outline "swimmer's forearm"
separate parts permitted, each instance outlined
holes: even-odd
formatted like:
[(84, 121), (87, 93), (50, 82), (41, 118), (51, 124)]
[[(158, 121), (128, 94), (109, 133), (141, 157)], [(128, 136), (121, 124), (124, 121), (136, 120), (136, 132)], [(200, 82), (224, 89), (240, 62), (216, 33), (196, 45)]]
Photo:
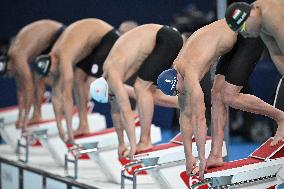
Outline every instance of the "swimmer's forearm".
[(132, 149), (135, 149), (136, 147), (135, 125), (134, 121), (134, 117), (131, 107), (128, 94), (123, 84), (124, 83), (117, 82), (116, 78), (113, 78), (109, 77), (111, 86), (110, 87), (114, 90), (112, 90), (115, 95), (115, 99), (119, 108), (119, 110), (122, 122), (123, 127), (125, 130), (127, 134), (130, 145)]
[(62, 94), (60, 88), (61, 88), (59, 84), (60, 83), (56, 83), (56, 84), (57, 85), (53, 86), (52, 93), (52, 101), (55, 117), (57, 125), (58, 128), (62, 128), (61, 120), (63, 113), (63, 101)]
[(164, 94), (164, 93), (157, 89), (153, 94), (154, 100), (155, 105), (163, 106), (164, 107), (175, 108), (179, 108), (178, 100), (178, 96), (169, 96)]
[(62, 110), (63, 109), (62, 106), (62, 98), (58, 95), (55, 96), (54, 94), (52, 97), (52, 101), (55, 117), (56, 121), (58, 126), (61, 126), (61, 122), (62, 114), (63, 113)]
[(63, 102), (64, 111), (64, 115), (66, 120), (66, 124), (67, 126), (69, 139), (73, 139), (72, 122), (73, 104), (72, 88), (72, 84), (68, 83), (68, 84), (65, 83), (64, 87), (63, 96), (64, 104)]
[(33, 100), (33, 92), (30, 91), (33, 91), (33, 87), (31, 86), (32, 87), (27, 87), (26, 90), (25, 94), (26, 94), (25, 108), (24, 119), (24, 128), (25, 128), (27, 123), (28, 123), (29, 118), (29, 114)]
[(24, 100), (23, 91), (19, 88), (17, 86), (17, 91), (18, 107), (19, 110), (18, 115), (18, 121), (19, 121), (18, 123), (20, 127), (24, 124), (22, 122), (24, 115)]
[(128, 110), (130, 111), (121, 111), (121, 116), (124, 121), (124, 128), (126, 131), (129, 141), (131, 147), (135, 147), (136, 145), (135, 127), (134, 122), (134, 117), (133, 113), (131, 109)]
[(124, 129), (121, 124), (120, 115), (114, 115), (116, 116), (112, 116), (113, 123), (117, 134), (118, 140), (119, 145), (121, 145), (125, 144), (124, 139)]
[(131, 98), (136, 99), (136, 97), (134, 89), (132, 86), (124, 84), (124, 86), (128, 94)]
[(198, 149), (199, 158), (202, 160), (205, 160), (205, 150), (206, 136), (207, 130), (206, 125), (199, 125), (197, 130), (198, 130), (195, 138), (196, 138), (197, 145)]
[(23, 71), (22, 69), (18, 69), (16, 73), (16, 78), (17, 86), (19, 90), (18, 94), (21, 93), (20, 96), (21, 96), (20, 98), (22, 102), (21, 103), (21, 108), (22, 106), (24, 110), (23, 115), (22, 123), (20, 123), (24, 130), (25, 128), (29, 118), (29, 113), (33, 99), (33, 83), (32, 79), (31, 74), (29, 71), (25, 71), (23, 67)]
[(185, 156), (188, 157), (192, 155), (192, 137), (193, 135), (192, 126), (191, 126), (189, 117), (182, 112), (181, 112), (179, 120), (181, 132), (182, 133), (183, 145), (184, 143)]
[(117, 134), (119, 145), (121, 145), (125, 144), (124, 139), (124, 129), (122, 124), (121, 124), (122, 122), (119, 110), (119, 108), (115, 99), (114, 97), (114, 100), (110, 102), (111, 106), (111, 113), (113, 124), (115, 128)]
[(34, 114), (37, 113), (40, 115), (41, 115), (41, 108), (42, 100), (45, 90), (45, 84), (44, 79), (41, 79), (37, 76), (35, 76), (34, 78), (34, 82), (35, 90), (34, 88), (35, 94), (35, 99), (33, 104), (34, 106)]

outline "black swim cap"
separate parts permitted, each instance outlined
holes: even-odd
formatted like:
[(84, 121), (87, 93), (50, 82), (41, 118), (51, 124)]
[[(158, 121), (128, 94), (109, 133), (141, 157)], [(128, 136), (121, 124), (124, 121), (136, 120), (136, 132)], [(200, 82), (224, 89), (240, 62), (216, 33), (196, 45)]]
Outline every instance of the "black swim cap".
[(34, 64), (34, 68), (39, 75), (43, 76), (47, 76), (50, 70), (51, 66), (51, 59), (50, 55), (42, 55), (38, 57), (37, 57)]
[(234, 32), (238, 31), (245, 21), (246, 21), (250, 14), (251, 9), (251, 5), (247, 3), (243, 2), (235, 2), (237, 3), (233, 3), (226, 9), (225, 18), (228, 25)]

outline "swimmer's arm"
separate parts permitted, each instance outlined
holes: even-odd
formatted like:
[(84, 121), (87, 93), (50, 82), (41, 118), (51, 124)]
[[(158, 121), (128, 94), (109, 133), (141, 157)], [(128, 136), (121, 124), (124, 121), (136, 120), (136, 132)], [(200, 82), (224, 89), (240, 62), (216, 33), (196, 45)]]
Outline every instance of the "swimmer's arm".
[[(40, 114), (36, 116), (42, 117), (41, 116), (41, 108), (42, 100), (44, 95), (45, 89), (45, 82), (44, 78), (40, 77), (38, 74), (34, 73), (33, 74), (33, 82), (35, 87), (34, 90), (34, 101), (33, 106), (34, 104), (34, 109), (33, 116), (35, 116), (35, 114)], [(37, 111), (39, 112), (36, 112)]]
[[(130, 100), (129, 102), (129, 97), (123, 83), (121, 82), (117, 79), (118, 77), (114, 74), (108, 76), (108, 83), (111, 89), (114, 94), (118, 104), (120, 111), (122, 121), (124, 129), (126, 130), (127, 134), (130, 144), (131, 148), (135, 148), (136, 144), (135, 130), (134, 117), (133, 113), (131, 109)], [(130, 154), (133, 155), (135, 154)]]
[(178, 100), (180, 109), (180, 115), (179, 119), (180, 129), (181, 130), (184, 147), (185, 154), (186, 158), (190, 158), (190, 157), (192, 153), (192, 137), (193, 133), (192, 128), (190, 122), (190, 113), (188, 109), (188, 106), (186, 102), (188, 102), (186, 94), (181, 94), (178, 96)]
[[(73, 88), (73, 69), (71, 65), (69, 67), (69, 65), (64, 67), (62, 63), (62, 69), (63, 67), (64, 71), (61, 71), (61, 76), (63, 80), (63, 89), (62, 87), (63, 93), (63, 102), (64, 114), (68, 131), (69, 139), (73, 140), (72, 124), (72, 120), (73, 104), (73, 96), (72, 92)], [(70, 138), (71, 136), (72, 138)]]
[(163, 92), (156, 88), (157, 89), (152, 89), (154, 90), (153, 92), (153, 96), (155, 105), (163, 106), (164, 107), (175, 108), (179, 108), (178, 97), (179, 96), (169, 96), (164, 94)]
[(57, 77), (53, 79), (52, 84), (52, 102), (55, 115), (55, 117), (58, 129), (59, 129), (59, 132), (62, 128), (62, 126), (61, 119), (63, 115), (63, 102), (62, 89), (61, 91), (62, 85), (62, 78), (61, 81), (59, 77)]
[(282, 52), (281, 51), (274, 38), (266, 34), (262, 33), (261, 36), (261, 37), (263, 41), (267, 47), (270, 54), (271, 58), (275, 64), (277, 68), (282, 75), (284, 75), (284, 57)]
[(124, 129), (123, 126), (121, 122), (121, 118), (118, 104), (117, 103), (115, 97), (114, 99), (110, 101), (111, 109), (111, 113), (113, 124), (115, 128), (117, 134), (119, 145), (120, 146), (125, 145), (124, 138), (124, 131), (123, 133)]
[(18, 103), (18, 108), (19, 110), (18, 115), (18, 119), (16, 123), (17, 128), (19, 128), (23, 125), (22, 122), (24, 115), (24, 106), (25, 108), (24, 101), (24, 97), (23, 86), (21, 86), (19, 78), (17, 75), (18, 74), (15, 74), (16, 88), (17, 97)]
[[(190, 122), (191, 132), (191, 136), (194, 135), (196, 141), (198, 153), (198, 157), (200, 161), (199, 174), (199, 175), (202, 179), (204, 174), (206, 163), (205, 152), (206, 132), (207, 130), (205, 118), (205, 114), (204, 95), (201, 87), (199, 81), (195, 82), (191, 82), (191, 80), (186, 76), (190, 74), (191, 73), (187, 72), (184, 77), (185, 93), (186, 94), (185, 101), (185, 115), (190, 118)], [(190, 138), (186, 138), (190, 140), (192, 139)], [(190, 101), (190, 105), (189, 107), (189, 103)], [(189, 152), (187, 153), (191, 153), (191, 151)]]
[(33, 99), (33, 92), (34, 90), (32, 78), (30, 68), (29, 68), (27, 63), (23, 63), (25, 64), (16, 65), (16, 74), (18, 77), (18, 87), (20, 84), (23, 90), (24, 108), (25, 111), (24, 112), (23, 122), (22, 123), (23, 129), (24, 131), (28, 122), (29, 117), (29, 113)]
[(136, 97), (134, 89), (132, 86), (125, 84), (124, 83), (125, 90), (126, 88), (127, 93), (131, 98), (136, 99)]
[[(154, 104), (157, 105), (164, 107), (174, 108), (178, 108), (179, 107), (178, 102), (178, 97), (176, 96), (170, 96), (166, 95), (158, 89), (156, 88), (151, 90), (153, 90), (153, 92)], [(125, 88), (127, 92), (130, 97), (136, 100), (136, 96), (134, 90), (135, 89), (131, 86), (124, 84)]]

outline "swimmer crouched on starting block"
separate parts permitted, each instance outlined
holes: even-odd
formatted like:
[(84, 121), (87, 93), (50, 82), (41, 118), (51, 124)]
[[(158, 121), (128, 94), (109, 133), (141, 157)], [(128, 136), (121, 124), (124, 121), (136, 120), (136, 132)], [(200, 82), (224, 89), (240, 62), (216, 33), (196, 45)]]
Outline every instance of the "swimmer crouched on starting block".
[[(185, 150), (186, 156), (186, 169), (188, 174), (196, 173), (198, 169), (194, 169), (195, 163), (195, 159), (192, 155), (192, 143), (191, 139), (194, 134), (197, 141), (200, 162), (199, 166), (199, 176), (202, 178), (207, 167), (220, 166), (224, 163), (220, 155), (224, 133), (224, 117), (219, 117), (226, 114), (221, 113), (225, 109), (224, 105), (250, 112), (256, 113), (268, 116), (277, 121), (278, 125), (282, 126), (284, 117), (284, 113), (254, 96), (240, 93), (242, 82), (238, 83), (240, 78), (231, 80), (230, 66), (236, 62), (229, 63), (234, 60), (228, 60), (227, 64), (230, 63), (229, 68), (223, 72), (217, 72), (222, 78), (216, 78), (224, 83), (224, 75), (228, 83), (227, 86), (231, 86), (231, 90), (225, 89), (233, 94), (233, 98), (224, 97), (223, 101), (214, 99), (214, 92), (218, 89), (215, 82), (213, 89), (212, 109), (216, 111), (212, 117), (212, 131), (213, 135), (212, 148), (208, 161), (205, 158), (205, 138), (207, 131), (205, 119), (205, 109), (203, 95), (199, 82), (209, 70), (211, 65), (218, 61), (219, 58), (229, 52), (234, 46), (237, 40), (237, 34), (228, 27), (225, 18), (212, 23), (196, 31), (187, 41), (174, 63), (174, 69), (167, 70), (160, 75), (158, 83), (160, 89), (166, 94), (173, 95), (175, 90), (179, 91), (179, 104), (181, 113), (180, 118), (180, 122)], [(254, 62), (258, 57), (258, 55), (261, 51), (261, 47), (256, 54), (256, 58), (248, 63)], [(244, 64), (247, 62), (239, 62)], [(248, 45), (249, 49), (252, 46)], [(217, 117), (216, 114), (221, 114)], [(220, 112), (218, 113), (218, 106)], [(240, 72), (241, 70), (236, 70)]]
[[(56, 21), (50, 20), (38, 20), (40, 21), (33, 22), (27, 25), (21, 29), (11, 43), (8, 51), (7, 56), (2, 56), (0, 62), (0, 76), (11, 76), (15, 77), (19, 111), (18, 118), (16, 124), (16, 128), (22, 128), (22, 132), (24, 132), (28, 123), (32, 123), (41, 121), (41, 108), (42, 98), (45, 88), (45, 81), (42, 79), (37, 77), (34, 73), (30, 68), (30, 64), (32, 67), (37, 56), (48, 53), (57, 39), (63, 31), (65, 27), (63, 24)], [(31, 105), (34, 105), (33, 115), (31, 119), (32, 120), (28, 120)]]

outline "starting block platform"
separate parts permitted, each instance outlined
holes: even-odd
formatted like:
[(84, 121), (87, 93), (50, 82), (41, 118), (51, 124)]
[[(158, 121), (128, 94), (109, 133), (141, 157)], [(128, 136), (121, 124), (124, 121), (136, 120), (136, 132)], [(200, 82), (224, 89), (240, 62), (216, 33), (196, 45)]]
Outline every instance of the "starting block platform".
[(283, 141), (272, 147), (270, 144), (273, 139), (270, 138), (247, 158), (230, 162), (225, 162), (223, 166), (219, 167), (212, 168), (207, 170), (207, 172), (204, 176), (205, 180), (201, 182), (197, 176), (188, 176), (185, 171), (180, 172), (180, 176), (184, 182), (180, 182), (177, 188), (193, 188), (197, 189), (218, 188), (234, 188), (257, 189), (280, 189), (284, 188), (284, 141)]
[[(148, 175), (148, 181), (149, 183), (153, 182), (161, 188), (166, 189), (172, 189), (177, 188), (179, 182), (181, 182), (181, 178), (179, 176), (180, 172), (184, 171), (185, 165), (185, 161), (184, 148), (181, 134), (176, 135), (169, 143), (161, 144), (148, 149), (136, 155), (135, 156), (136, 161), (125, 165), (122, 169), (121, 174), (121, 188), (125, 188), (125, 181), (130, 179), (133, 183), (133, 188), (135, 189), (142, 179), (141, 175)], [(207, 158), (209, 154), (211, 149), (211, 144), (212, 142), (211, 137), (206, 138), (205, 154)], [(198, 156), (197, 146), (194, 137), (192, 140), (192, 152), (193, 156), (197, 158)], [(227, 151), (226, 147), (225, 142), (223, 143), (222, 156), (225, 158), (227, 155)]]

